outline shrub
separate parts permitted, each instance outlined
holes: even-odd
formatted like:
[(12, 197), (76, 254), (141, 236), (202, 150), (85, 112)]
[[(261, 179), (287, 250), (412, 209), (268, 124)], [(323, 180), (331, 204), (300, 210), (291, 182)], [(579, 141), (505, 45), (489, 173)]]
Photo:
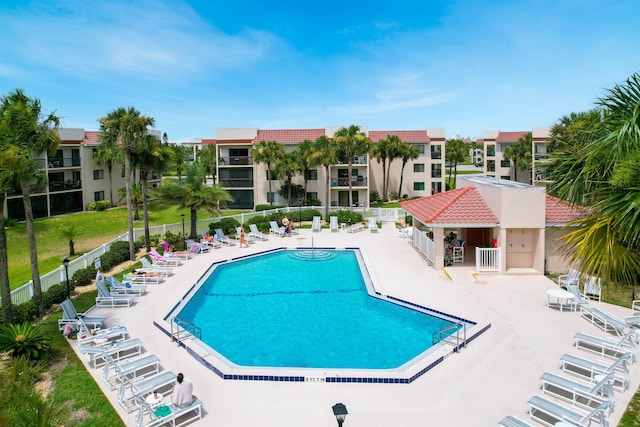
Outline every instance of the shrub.
[(237, 226), (238, 228), (241, 224), (233, 218), (224, 218), (217, 222), (209, 224), (209, 234), (215, 234), (215, 229), (220, 228), (226, 234), (235, 234)]
[(47, 292), (44, 292), (42, 295), (42, 301), (44, 310), (46, 310), (50, 308), (53, 304), (53, 299), (51, 295)]
[(370, 194), (370, 201), (373, 203), (375, 203), (379, 201), (380, 197), (378, 192), (376, 191), (371, 191)]
[(338, 223), (355, 224), (353, 223), (361, 222), (363, 218), (362, 213), (354, 211), (346, 210), (338, 210), (340, 211), (331, 212), (328, 216), (338, 216)]
[(309, 199), (306, 204), (309, 206), (321, 206), (322, 204), (322, 202), (318, 199)]
[(111, 203), (107, 200), (102, 200), (100, 201), (96, 201), (95, 204), (95, 210), (98, 211), (103, 211), (109, 208)]
[(284, 206), (278, 205), (258, 204), (260, 205), (256, 205), (255, 210), (255, 211), (259, 211), (270, 210), (280, 208), (284, 208)]
[[(126, 241), (118, 241), (113, 243), (110, 247), (109, 252), (114, 254), (114, 256), (122, 262), (129, 260), (130, 256), (129, 251), (129, 243)], [(136, 250), (138, 247), (136, 245)]]
[(62, 284), (54, 285), (45, 293), (50, 296), (53, 304), (59, 304), (67, 298), (67, 294), (66, 283)]
[(177, 248), (178, 247), (183, 247), (184, 242), (183, 238), (180, 233), (175, 233), (177, 234), (172, 233), (169, 231), (167, 231), (164, 236), (164, 241)]
[(0, 327), (0, 352), (10, 352), (12, 357), (25, 356), (28, 360), (37, 359), (49, 348), (48, 340), (44, 334), (40, 326), (34, 326), (28, 322), (18, 324), (12, 324)]
[(86, 210), (89, 211), (95, 211), (96, 209), (96, 203), (94, 200), (93, 202), (89, 202), (86, 207)]
[(78, 270), (74, 273), (70, 282), (70, 285), (73, 285), (74, 289), (77, 286), (85, 286), (90, 284), (95, 277), (96, 272), (93, 266), (88, 267), (83, 269)]
[(407, 199), (409, 197), (408, 194), (403, 194), (402, 197), (403, 199)]
[(101, 271), (108, 271), (123, 262), (121, 254), (116, 252), (109, 251), (100, 257), (101, 263)]
[(33, 300), (17, 305), (13, 305), (13, 319), (14, 323), (32, 322), (38, 315), (38, 310)]
[(399, 193), (395, 191), (391, 191), (389, 197), (391, 198), (389, 199), (395, 200), (399, 199)]
[(4, 219), (4, 223), (5, 227), (12, 227), (16, 225), (17, 225), (18, 221), (14, 218), (8, 217)]
[(405, 224), (409, 225), (409, 226), (413, 224), (413, 218), (412, 216), (407, 214), (406, 216), (405, 214)]

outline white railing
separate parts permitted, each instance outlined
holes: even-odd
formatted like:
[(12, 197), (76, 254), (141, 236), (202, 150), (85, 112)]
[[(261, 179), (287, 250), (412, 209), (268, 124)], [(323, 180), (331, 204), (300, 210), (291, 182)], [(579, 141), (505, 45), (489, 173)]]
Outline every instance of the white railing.
[(413, 232), (414, 240), (414, 245), (417, 250), (422, 253), (429, 262), (433, 265), (435, 264), (435, 248), (433, 240), (429, 238), (426, 232), (414, 229), (414, 234)]
[(482, 248), (476, 247), (476, 270), (478, 273), (487, 272), (493, 272), (500, 273), (502, 272), (501, 261), (501, 248)]
[[(393, 222), (398, 221), (401, 214), (405, 213), (404, 209), (400, 208), (372, 208), (371, 213), (381, 222)], [(403, 217), (404, 220), (404, 214)]]
[[(233, 218), (243, 224), (253, 217), (258, 216), (265, 217), (273, 213), (288, 213), (291, 220), (296, 221), (296, 213), (306, 209), (316, 209), (323, 213), (325, 208), (321, 206), (303, 207), (286, 207), (254, 212), (249, 212), (226, 216), (198, 220), (196, 226), (197, 231), (203, 229), (208, 230), (210, 222), (217, 222), (225, 218)], [(128, 233), (124, 233), (111, 241), (69, 262), (68, 268), (69, 280), (76, 271), (93, 265), (95, 259), (106, 253), (114, 242), (121, 241), (128, 241)], [(176, 234), (182, 234), (184, 229), (184, 234), (189, 235), (191, 228), (191, 223), (186, 215), (184, 222), (149, 227), (150, 236), (157, 235), (164, 236), (167, 231)], [(66, 278), (63, 265), (40, 277), (42, 292), (46, 292), (54, 285), (64, 283)], [(33, 299), (33, 284), (30, 280), (28, 283), (12, 291), (11, 298), (13, 304), (20, 304)], [(363, 216), (373, 213), (378, 216), (378, 210), (383, 210), (387, 221), (397, 218), (405, 211), (401, 208), (383, 209), (356, 208), (362, 211)], [(133, 229), (134, 242), (144, 235), (144, 228)], [(348, 207), (330, 207), (330, 211), (348, 209)]]

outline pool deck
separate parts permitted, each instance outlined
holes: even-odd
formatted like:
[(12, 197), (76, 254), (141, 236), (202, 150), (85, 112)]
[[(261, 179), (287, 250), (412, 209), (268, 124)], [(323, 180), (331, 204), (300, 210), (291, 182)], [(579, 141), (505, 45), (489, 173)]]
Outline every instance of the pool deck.
[[(356, 233), (302, 230), (299, 236), (281, 238), (273, 236), (248, 248), (226, 247), (195, 256), (174, 270), (174, 274), (159, 285), (148, 285), (148, 292), (129, 308), (93, 308), (90, 313), (108, 316), (107, 326), (126, 325), (131, 337), (141, 339), (146, 351), (158, 355), (164, 369), (183, 373), (194, 382), (194, 392), (203, 402), (204, 419), (189, 425), (266, 426), (336, 426), (331, 407), (338, 402), (345, 403), (349, 413), (344, 424), (349, 427), (392, 426), (494, 426), (508, 414), (528, 420), (527, 402), (532, 396), (541, 394), (539, 377), (546, 371), (560, 373), (560, 357), (567, 352), (594, 359), (598, 356), (573, 348), (573, 335), (578, 332), (613, 338), (574, 312), (547, 308), (546, 290), (557, 286), (543, 276), (523, 275), (513, 276), (481, 275), (474, 279), (472, 267), (447, 267), (452, 279), (432, 269), (421, 255), (411, 247), (409, 240), (401, 238), (393, 223), (385, 223), (377, 234), (366, 231)], [(379, 292), (481, 323), (490, 323), (492, 327), (458, 354), (454, 354), (410, 384), (292, 383), (223, 380), (176, 345), (152, 323), (163, 319), (213, 262), (281, 247), (311, 246), (312, 239), (315, 247), (359, 247), (367, 264), (374, 285)], [(612, 426), (617, 425), (630, 400), (640, 384), (640, 362), (631, 366), (631, 385), (625, 393), (616, 393), (615, 411), (608, 417)], [(116, 391), (110, 391), (102, 379), (102, 370), (90, 368), (87, 355), (78, 354), (127, 425), (135, 425), (135, 412), (126, 413), (118, 403)], [(629, 309), (598, 302), (592, 304), (622, 318), (631, 314)]]

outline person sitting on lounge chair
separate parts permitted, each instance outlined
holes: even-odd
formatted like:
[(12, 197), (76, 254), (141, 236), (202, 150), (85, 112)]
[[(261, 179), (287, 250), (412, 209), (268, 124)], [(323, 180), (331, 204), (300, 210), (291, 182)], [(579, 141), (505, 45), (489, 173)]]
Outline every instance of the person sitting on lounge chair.
[(291, 234), (289, 233), (291, 232), (290, 227), (290, 222), (286, 216), (284, 218), (283, 216), (282, 222), (284, 229), (284, 233), (290, 237)]
[(176, 379), (177, 383), (175, 385), (173, 389), (172, 396), (172, 404), (179, 408), (183, 408), (187, 407), (192, 404), (193, 398), (193, 385), (191, 381), (187, 378), (185, 379), (183, 374), (179, 373)]

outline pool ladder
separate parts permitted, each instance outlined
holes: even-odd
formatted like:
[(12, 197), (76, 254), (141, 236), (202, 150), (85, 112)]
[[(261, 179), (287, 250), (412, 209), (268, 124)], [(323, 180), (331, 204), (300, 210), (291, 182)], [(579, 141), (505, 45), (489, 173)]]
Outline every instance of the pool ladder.
[(170, 322), (171, 326), (171, 334), (172, 340), (179, 342), (182, 340), (194, 337), (200, 339), (201, 339), (201, 328), (198, 327), (189, 322), (178, 317), (174, 317)]
[[(460, 349), (466, 347), (467, 340), (466, 335), (466, 324), (463, 322), (456, 322), (441, 329), (437, 332), (433, 333), (432, 338), (432, 343), (435, 344), (439, 342), (443, 342), (452, 345), (457, 349)], [(453, 329), (455, 329), (455, 333), (449, 332)], [(462, 337), (460, 332), (462, 329)]]

